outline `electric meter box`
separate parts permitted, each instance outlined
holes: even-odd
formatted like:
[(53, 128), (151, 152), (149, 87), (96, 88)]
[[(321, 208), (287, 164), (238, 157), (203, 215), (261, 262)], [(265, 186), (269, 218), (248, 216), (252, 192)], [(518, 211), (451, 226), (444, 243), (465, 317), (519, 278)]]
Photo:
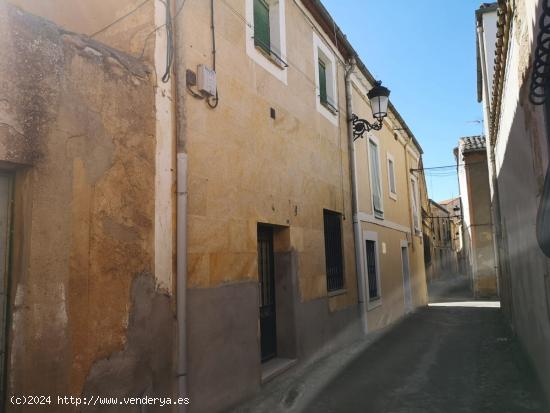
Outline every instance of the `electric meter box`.
[(197, 65), (197, 86), (200, 92), (210, 96), (215, 96), (217, 87), (216, 82), (216, 75), (215, 71), (209, 68), (205, 65)]

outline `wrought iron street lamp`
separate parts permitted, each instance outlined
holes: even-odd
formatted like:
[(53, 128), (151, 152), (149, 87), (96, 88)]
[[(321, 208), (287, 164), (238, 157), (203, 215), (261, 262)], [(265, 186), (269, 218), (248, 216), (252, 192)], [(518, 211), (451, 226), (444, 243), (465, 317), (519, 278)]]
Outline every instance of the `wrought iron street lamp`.
[(372, 89), (367, 94), (371, 104), (372, 113), (377, 122), (371, 123), (366, 120), (360, 118), (356, 115), (352, 114), (351, 120), (353, 128), (354, 141), (359, 138), (363, 137), (363, 134), (371, 130), (381, 130), (383, 123), (383, 118), (387, 116), (387, 109), (390, 91), (389, 89), (381, 85), (382, 81), (378, 81)]

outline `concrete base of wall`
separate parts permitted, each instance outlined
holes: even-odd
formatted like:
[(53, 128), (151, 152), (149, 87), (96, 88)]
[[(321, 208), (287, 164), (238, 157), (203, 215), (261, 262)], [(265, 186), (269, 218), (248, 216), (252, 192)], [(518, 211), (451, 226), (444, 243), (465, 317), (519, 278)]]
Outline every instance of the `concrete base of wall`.
[[(194, 413), (201, 412), (212, 413), (222, 411), (252, 396), (261, 389), (261, 372), (259, 330), (258, 285), (254, 281), (205, 289), (188, 289), (188, 351), (190, 411)], [(291, 290), (287, 290), (284, 297), (278, 297), (277, 304), (286, 298), (293, 297), (294, 315), (293, 323), (285, 327), (288, 331), (277, 328), (282, 338), (295, 336), (295, 351), (299, 364), (331, 349), (336, 349), (348, 342), (359, 337), (361, 332), (357, 305), (338, 312), (330, 312), (327, 297), (303, 303), (294, 298)], [(283, 304), (277, 315), (289, 312), (288, 306)], [(292, 346), (282, 347), (284, 351)]]

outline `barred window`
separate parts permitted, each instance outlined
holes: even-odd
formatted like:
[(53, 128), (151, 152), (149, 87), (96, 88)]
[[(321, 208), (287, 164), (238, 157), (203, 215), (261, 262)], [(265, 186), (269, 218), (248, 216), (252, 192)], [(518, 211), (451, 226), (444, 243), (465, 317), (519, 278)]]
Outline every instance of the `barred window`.
[(323, 211), (324, 221), (325, 258), (326, 264), (327, 286), (327, 291), (336, 291), (344, 288), (343, 263), (342, 243), (341, 222), (341, 214), (331, 211), (325, 210)]

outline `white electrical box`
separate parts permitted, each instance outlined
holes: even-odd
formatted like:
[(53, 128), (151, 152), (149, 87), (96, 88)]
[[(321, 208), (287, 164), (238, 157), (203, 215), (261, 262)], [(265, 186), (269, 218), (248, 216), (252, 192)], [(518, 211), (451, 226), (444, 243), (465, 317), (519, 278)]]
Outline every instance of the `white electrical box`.
[(215, 96), (217, 88), (216, 81), (216, 75), (215, 71), (209, 68), (205, 65), (197, 65), (197, 86), (200, 92), (210, 96)]

